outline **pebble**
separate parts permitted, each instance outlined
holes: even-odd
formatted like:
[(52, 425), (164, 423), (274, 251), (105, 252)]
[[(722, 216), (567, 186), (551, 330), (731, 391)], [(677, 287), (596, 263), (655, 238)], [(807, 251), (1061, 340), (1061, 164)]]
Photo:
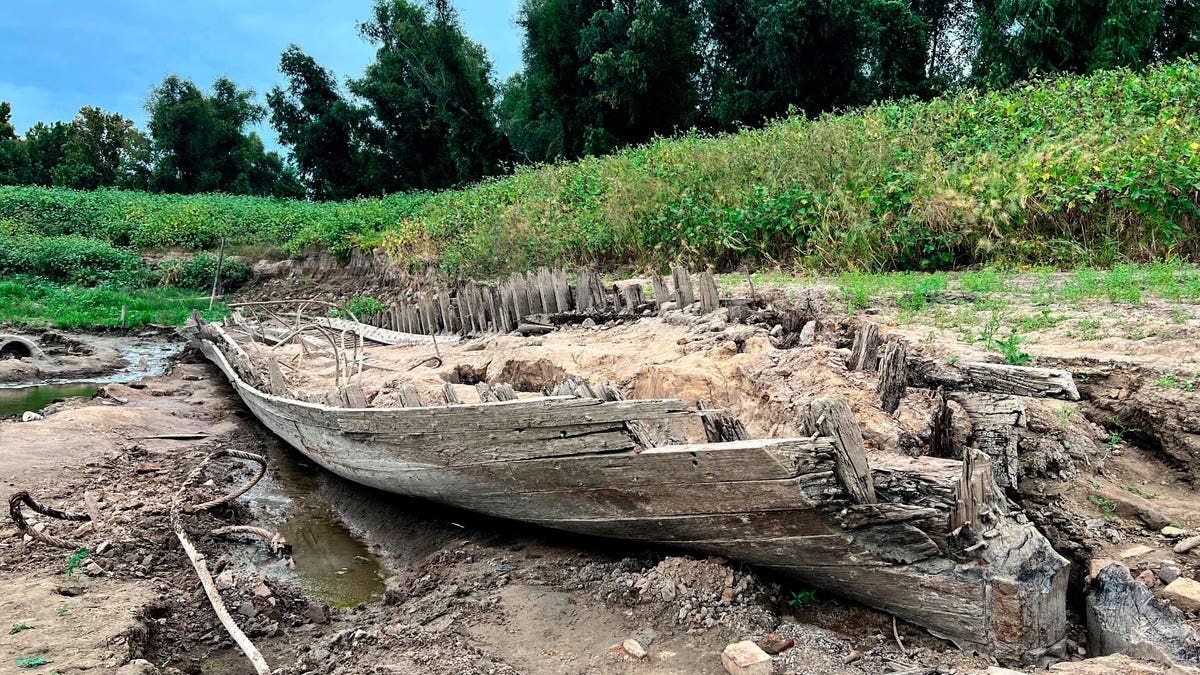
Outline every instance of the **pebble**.
[(1180, 577), (1180, 569), (1177, 564), (1171, 561), (1167, 561), (1162, 563), (1158, 572), (1159, 579), (1165, 584), (1170, 584)]
[(269, 587), (264, 584), (260, 584), (254, 588), (253, 592), (255, 596), (262, 598), (266, 598), (271, 597), (272, 593)]
[(242, 602), (242, 604), (238, 607), (237, 612), (248, 618), (253, 618), (258, 615), (258, 611), (251, 602)]
[(862, 659), (863, 658), (863, 654), (857, 650), (853, 650), (843, 658), (843, 663), (848, 664), (853, 663)]
[(29, 411), (25, 411), (22, 415), (21, 420), (23, 422), (29, 422), (42, 420), (45, 418), (41, 414)]
[(1183, 540), (1176, 544), (1173, 550), (1175, 553), (1184, 554), (1200, 545), (1200, 536), (1194, 536)]
[(1160, 533), (1166, 536), (1176, 538), (1181, 537), (1187, 534), (1187, 530), (1169, 525), (1162, 528)]
[(638, 660), (646, 659), (647, 655), (647, 652), (637, 640), (631, 639), (626, 639), (621, 646), (624, 651), (631, 657)]
[(766, 633), (756, 644), (764, 651), (772, 655), (777, 655), (793, 647), (795, 644), (794, 639), (786, 638), (774, 632)]
[(1137, 575), (1136, 580), (1148, 588), (1153, 588), (1157, 583), (1158, 579), (1156, 574), (1147, 568)]
[(105, 573), (104, 569), (95, 562), (90, 562), (84, 567), (87, 574), (91, 576), (100, 576)]
[(235, 585), (233, 571), (227, 570), (215, 576), (214, 582), (218, 590), (227, 590), (233, 588)]

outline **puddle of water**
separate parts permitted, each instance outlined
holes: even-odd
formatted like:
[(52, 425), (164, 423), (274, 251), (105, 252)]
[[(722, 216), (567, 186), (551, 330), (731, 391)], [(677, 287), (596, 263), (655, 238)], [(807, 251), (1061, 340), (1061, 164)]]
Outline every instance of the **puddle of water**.
[(73, 379), (54, 379), (36, 383), (0, 383), (0, 418), (29, 411), (38, 411), (58, 399), (93, 396), (101, 385), (111, 383), (124, 383), (162, 374), (166, 371), (169, 359), (183, 349), (182, 343), (150, 342), (130, 344), (119, 338), (111, 346), (117, 349), (128, 365), (107, 375)]
[(384, 593), (384, 570), (378, 558), (365, 543), (352, 533), (326, 500), (320, 497), (323, 470), (307, 461), (303, 456), (274, 438), (265, 438), (270, 469), (267, 476), (245, 496), (264, 512), (273, 527), (292, 545), (295, 567), (291, 568), (260, 547), (256, 563), (260, 570), (277, 578), (296, 583), (307, 593), (335, 606), (353, 606), (378, 600)]

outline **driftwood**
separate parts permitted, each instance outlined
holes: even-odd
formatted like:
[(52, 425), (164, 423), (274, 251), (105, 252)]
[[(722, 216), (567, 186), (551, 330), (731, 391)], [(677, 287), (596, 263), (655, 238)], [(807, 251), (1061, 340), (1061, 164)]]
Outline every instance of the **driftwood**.
[(854, 340), (850, 357), (847, 363), (847, 369), (854, 371), (875, 371), (878, 361), (878, 349), (880, 340), (879, 333), (879, 326), (872, 322), (864, 322), (855, 334)]
[(696, 301), (691, 281), (690, 275), (687, 269), (683, 267), (676, 267), (672, 269), (672, 279), (674, 290), (674, 295), (679, 309), (685, 309)]
[(895, 412), (906, 392), (907, 385), (906, 348), (903, 340), (893, 340), (886, 344), (883, 356), (879, 364), (879, 378), (876, 391), (880, 397), (883, 410), (889, 414)]
[(700, 299), (702, 312), (706, 314), (713, 312), (720, 307), (719, 294), (714, 275), (711, 270), (707, 270), (700, 275)]
[(1019, 449), (1022, 429), (1027, 427), (1026, 407), (1018, 397), (983, 393), (953, 393), (951, 399), (963, 406), (972, 424), (972, 432), (969, 442), (971, 447), (982, 451), (988, 455), (994, 466), (996, 483), (1003, 488), (1016, 488), (1020, 472)]
[(953, 435), (952, 422), (952, 412), (948, 405), (943, 391), (939, 388), (934, 393), (934, 410), (931, 423), (930, 454), (935, 457), (944, 458), (957, 458), (956, 445)]

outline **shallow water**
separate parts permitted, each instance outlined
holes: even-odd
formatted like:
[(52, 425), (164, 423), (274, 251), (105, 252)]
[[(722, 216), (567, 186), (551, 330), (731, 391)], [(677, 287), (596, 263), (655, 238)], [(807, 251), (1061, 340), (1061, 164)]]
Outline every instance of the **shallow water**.
[(138, 340), (132, 343), (127, 338), (100, 338), (118, 351), (128, 365), (107, 375), (73, 379), (55, 379), (30, 383), (0, 383), (0, 418), (29, 411), (38, 411), (57, 400), (74, 397), (92, 397), (102, 384), (131, 382), (144, 377), (162, 375), (167, 369), (170, 358), (181, 351), (183, 344), (176, 342)]
[(352, 606), (381, 598), (384, 590), (384, 568), (365, 542), (353, 534), (328, 501), (322, 498), (321, 482), (328, 479), (324, 471), (309, 462), (302, 455), (270, 436), (266, 442), (269, 466), (268, 475), (245, 496), (263, 511), (272, 528), (278, 531), (292, 546), (293, 569), (260, 546), (255, 564), (266, 574), (297, 584), (307, 593), (335, 606)]

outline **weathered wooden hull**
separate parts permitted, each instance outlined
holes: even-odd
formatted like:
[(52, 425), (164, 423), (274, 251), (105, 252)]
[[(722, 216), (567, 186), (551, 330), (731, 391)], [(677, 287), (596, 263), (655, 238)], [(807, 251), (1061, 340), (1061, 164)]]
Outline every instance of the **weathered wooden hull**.
[(597, 400), (551, 397), (485, 404), (414, 408), (337, 408), (269, 394), (245, 381), (230, 361), (246, 358), (216, 325), (198, 331), (200, 349), (222, 370), (254, 416), (281, 438), (332, 473), (378, 489), (571, 532), (641, 541), (718, 554), (782, 572), (896, 615), (960, 644), (1018, 661), (1034, 657), (1064, 639), (1067, 564), (1032, 526), (1010, 515), (983, 454), (967, 462), (923, 458), (869, 469), (881, 503), (860, 503), (845, 488), (845, 471), (831, 438), (778, 439), (653, 448), (637, 453), (623, 426), (636, 403), (637, 414), (661, 418), (688, 414), (682, 401), (603, 403)]

